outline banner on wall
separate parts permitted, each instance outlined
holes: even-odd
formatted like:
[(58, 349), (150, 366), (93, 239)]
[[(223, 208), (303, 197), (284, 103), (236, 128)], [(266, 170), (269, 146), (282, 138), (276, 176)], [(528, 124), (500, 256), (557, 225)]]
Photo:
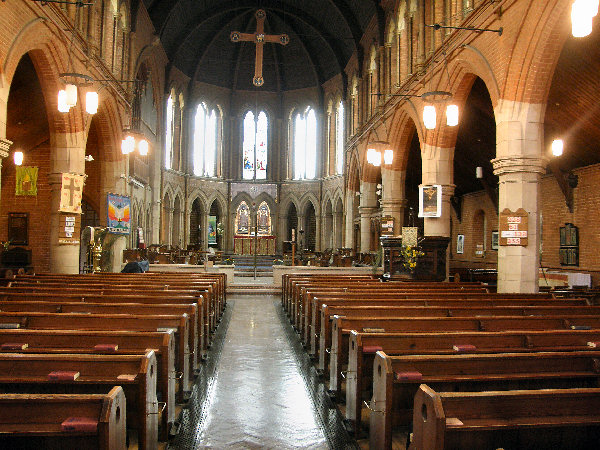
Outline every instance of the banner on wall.
[(217, 224), (217, 217), (215, 216), (208, 216), (208, 244), (211, 245), (216, 245), (217, 243), (217, 232), (216, 228)]
[(81, 204), (84, 181), (84, 176), (70, 173), (62, 173), (62, 181), (60, 203), (59, 211), (68, 213), (81, 214)]
[(129, 234), (131, 225), (130, 220), (130, 198), (128, 197), (118, 195), (109, 193), (107, 196), (107, 202), (108, 218), (107, 223), (109, 232), (117, 234), (122, 234), (124, 235)]
[(18, 166), (16, 168), (16, 176), (15, 195), (20, 196), (37, 196), (37, 189), (38, 167)]

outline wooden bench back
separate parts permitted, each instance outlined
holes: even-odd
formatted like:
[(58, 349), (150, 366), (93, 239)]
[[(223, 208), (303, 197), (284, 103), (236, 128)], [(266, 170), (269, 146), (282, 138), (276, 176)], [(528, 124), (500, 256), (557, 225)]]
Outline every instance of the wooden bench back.
[[(122, 387), (116, 386), (105, 395), (95, 394), (0, 394), (0, 445), (4, 448), (17, 448), (21, 446), (56, 449), (73, 448), (86, 448), (104, 450), (124, 450), (126, 446), (126, 431), (125, 427), (126, 417), (125, 397)], [(87, 417), (98, 421), (97, 431), (87, 433), (62, 431), (61, 423), (70, 417)]]

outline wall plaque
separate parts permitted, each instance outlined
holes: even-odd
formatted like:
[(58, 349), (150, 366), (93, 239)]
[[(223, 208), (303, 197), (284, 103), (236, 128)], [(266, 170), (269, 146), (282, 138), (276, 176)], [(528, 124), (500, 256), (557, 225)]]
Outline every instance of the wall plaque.
[(499, 222), (500, 233), (499, 246), (528, 246), (528, 213), (523, 208), (519, 208), (517, 211), (513, 212), (508, 209), (505, 209), (500, 213)]
[(8, 240), (11, 245), (28, 245), (28, 213), (19, 213), (13, 212), (8, 214)]

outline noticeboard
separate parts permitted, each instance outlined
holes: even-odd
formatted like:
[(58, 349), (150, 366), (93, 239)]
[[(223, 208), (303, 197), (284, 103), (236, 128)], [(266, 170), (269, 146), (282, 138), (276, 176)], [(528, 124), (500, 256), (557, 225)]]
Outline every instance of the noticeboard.
[(499, 221), (499, 233), (500, 231), (499, 242), (500, 246), (528, 246), (528, 213), (523, 208), (519, 208), (517, 211), (513, 212), (508, 209), (504, 209), (500, 214)]

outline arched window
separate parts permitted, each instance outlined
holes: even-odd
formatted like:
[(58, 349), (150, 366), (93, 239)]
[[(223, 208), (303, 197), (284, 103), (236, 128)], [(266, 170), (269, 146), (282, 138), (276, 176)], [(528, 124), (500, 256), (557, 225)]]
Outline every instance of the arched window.
[(172, 168), (173, 158), (174, 125), (175, 111), (175, 107), (173, 99), (173, 93), (168, 98), (166, 106), (166, 116), (165, 139), (165, 168), (170, 169)]
[(235, 223), (235, 233), (238, 235), (242, 235), (249, 234), (250, 230), (250, 211), (248, 205), (245, 201), (242, 201), (238, 207), (236, 212)]
[(294, 179), (314, 179), (316, 176), (316, 170), (317, 160), (316, 156), (317, 136), (317, 130), (316, 115), (314, 111), (311, 107), (307, 107), (304, 111), (296, 114), (294, 120)]
[(262, 180), (266, 179), (267, 167), (268, 137), (268, 120), (264, 111), (261, 111), (256, 118), (252, 111), (248, 111), (244, 117), (243, 128), (243, 179), (253, 179)]
[(336, 174), (343, 174), (344, 154), (344, 144), (345, 138), (344, 119), (344, 106), (342, 101), (340, 101), (336, 112), (336, 155), (335, 162)]
[(194, 175), (214, 177), (216, 173), (217, 135), (217, 113), (215, 109), (209, 110), (205, 102), (198, 105), (195, 117), (194, 134), (193, 167)]
[(259, 206), (257, 214), (257, 218), (258, 234), (269, 235), (271, 234), (271, 220), (270, 209), (267, 203), (263, 201)]

